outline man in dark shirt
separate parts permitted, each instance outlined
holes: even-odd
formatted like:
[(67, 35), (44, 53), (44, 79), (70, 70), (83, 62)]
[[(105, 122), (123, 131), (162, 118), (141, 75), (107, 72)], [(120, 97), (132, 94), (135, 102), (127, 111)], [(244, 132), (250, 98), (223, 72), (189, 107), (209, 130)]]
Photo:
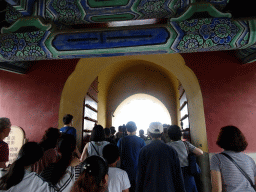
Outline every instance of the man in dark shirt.
[(152, 138), (152, 142), (146, 146), (142, 148), (139, 155), (138, 168), (138, 172), (136, 188), (136, 192), (185, 192), (184, 182), (180, 166), (178, 155), (174, 148), (170, 147), (161, 140), (161, 136), (163, 132), (163, 127), (161, 123), (157, 122), (152, 122), (147, 130)]
[(68, 114), (64, 116), (63, 119), (64, 127), (61, 128), (60, 131), (62, 133), (70, 134), (74, 136), (76, 140), (76, 130), (73, 126), (72, 128), (73, 122), (73, 116), (69, 114)]
[(125, 170), (127, 172), (131, 185), (130, 192), (134, 192), (135, 191), (136, 181), (136, 175), (138, 167), (138, 160), (139, 154), (141, 149), (146, 145), (144, 140), (137, 136), (136, 135), (137, 125), (133, 122), (131, 121), (126, 124), (126, 128), (128, 133), (128, 136), (123, 137), (118, 141), (117, 145), (119, 148), (121, 160), (121, 169)]
[[(68, 114), (63, 117), (64, 128), (63, 126), (60, 130), (61, 133), (73, 135), (76, 140), (77, 135), (76, 134), (76, 130), (73, 126), (72, 128), (73, 122), (73, 116), (69, 114)], [(77, 147), (76, 148), (75, 153), (78, 159), (79, 158), (81, 157), (81, 153), (79, 151)]]
[(0, 168), (6, 168), (6, 162), (10, 161), (9, 160), (9, 147), (7, 143), (3, 141), (7, 136), (8, 138), (11, 128), (11, 123), (9, 119), (4, 117), (1, 117), (0, 120)]

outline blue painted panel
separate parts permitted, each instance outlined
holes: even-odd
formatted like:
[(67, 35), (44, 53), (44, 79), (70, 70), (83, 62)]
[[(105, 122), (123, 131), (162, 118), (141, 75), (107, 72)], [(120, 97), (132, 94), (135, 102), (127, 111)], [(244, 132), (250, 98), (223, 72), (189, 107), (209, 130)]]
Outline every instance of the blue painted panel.
[(166, 43), (169, 38), (169, 33), (166, 28), (154, 28), (152, 29), (130, 30), (117, 31), (95, 32), (85, 33), (63, 34), (57, 35), (53, 41), (53, 46), (59, 51), (69, 51), (80, 50), (101, 49), (113, 48), (124, 47), (131, 47), (136, 46), (153, 45), (162, 44)]
[(69, 55), (59, 56), (59, 58), (64, 59), (69, 59), (82, 58), (86, 58), (101, 57), (105, 57), (120, 56), (137, 55), (142, 55), (159, 54), (164, 54), (168, 53), (168, 52), (164, 50), (160, 50), (158, 51), (153, 51), (139, 52), (135, 52), (119, 53), (103, 54), (93, 54), (77, 55)]
[(57, 35), (53, 41), (52, 43), (55, 48), (59, 51), (75, 50), (94, 49), (98, 48), (102, 43), (101, 42), (101, 32), (93, 32), (89, 33), (83, 33), (65, 34)]

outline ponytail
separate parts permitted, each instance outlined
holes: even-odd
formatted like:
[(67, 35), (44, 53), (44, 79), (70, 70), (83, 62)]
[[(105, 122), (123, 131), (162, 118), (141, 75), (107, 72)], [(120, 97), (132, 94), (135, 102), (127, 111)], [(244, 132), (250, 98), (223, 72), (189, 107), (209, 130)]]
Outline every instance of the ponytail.
[(55, 165), (50, 177), (50, 181), (49, 182), (54, 185), (56, 185), (65, 174), (66, 173), (66, 169), (67, 169), (71, 162), (73, 157), (73, 153), (64, 153), (66, 154), (62, 154), (61, 159), (56, 163), (55, 164)]
[(0, 189), (3, 190), (7, 190), (13, 186), (16, 185), (22, 181), (24, 177), (25, 171), (25, 167), (33, 164), (40, 159), (43, 155), (43, 151), (42, 149), (37, 143), (33, 142), (29, 142), (25, 144), (24, 144), (20, 150), (19, 153), (18, 158), (10, 167), (8, 171), (0, 180)]
[(76, 141), (73, 135), (65, 134), (60, 137), (60, 138), (57, 145), (58, 151), (61, 155), (61, 158), (55, 163), (51, 165), (42, 172), (41, 175), (46, 181), (54, 185), (56, 185), (61, 179), (65, 174), (68, 167), (70, 165), (73, 158), (73, 152), (75, 151), (76, 147)]

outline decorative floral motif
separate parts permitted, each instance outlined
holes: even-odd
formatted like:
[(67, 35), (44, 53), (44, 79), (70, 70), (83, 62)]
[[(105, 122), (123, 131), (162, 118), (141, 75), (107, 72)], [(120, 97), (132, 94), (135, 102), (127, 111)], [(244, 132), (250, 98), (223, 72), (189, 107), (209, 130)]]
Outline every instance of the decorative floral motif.
[(139, 18), (141, 19), (144, 18), (162, 18), (168, 16), (173, 15), (172, 11), (168, 8), (166, 4), (166, 0), (156, 0), (148, 1), (142, 0), (138, 6), (137, 9), (137, 11), (141, 13), (143, 15)]
[(45, 32), (43, 31), (32, 31), (34, 32), (26, 33), (17, 33), (17, 37), (20, 39), (24, 39), (26, 41), (30, 43), (36, 43), (44, 36)]
[(159, 0), (161, 1), (151, 1), (144, 4), (144, 8), (145, 12), (149, 13), (156, 12), (160, 12), (163, 6), (165, 1), (163, 0)]
[(5, 20), (10, 23), (12, 23), (16, 21), (18, 19), (22, 17), (23, 17), (23, 15), (14, 9), (11, 5), (7, 4), (6, 11)]
[(203, 24), (209, 24), (211, 21), (211, 19), (193, 19), (191, 20), (187, 20), (180, 22), (179, 23), (179, 24), (181, 28), (182, 29), (187, 32), (193, 32), (199, 29), (200, 29)]
[(5, 34), (1, 36), (0, 41), (0, 53), (3, 58), (7, 60), (11, 60), (15, 61), (20, 60), (39, 60), (47, 57), (45, 52), (43, 50), (39, 45), (40, 41), (43, 37), (44, 36), (44, 32), (40, 31), (34, 31), (36, 32), (25, 33)]
[(17, 45), (19, 41), (18, 40), (15, 35), (9, 34), (11, 35), (5, 35), (1, 37), (3, 38), (0, 38), (0, 52), (3, 57), (7, 58), (16, 53), (18, 49)]
[(178, 49), (183, 50), (188, 50), (197, 49), (203, 45), (203, 39), (198, 35), (188, 34), (190, 35), (186, 35), (183, 39), (184, 40), (181, 40), (178, 46)]
[[(231, 49), (231, 45), (230, 44), (232, 40), (239, 31), (238, 27), (228, 19), (221, 19), (216, 18), (212, 19), (197, 19), (179, 22), (180, 29), (184, 31), (185, 35), (180, 41), (177, 46), (177, 49), (183, 52), (204, 51), (224, 50)], [(244, 37), (244, 44), (248, 38), (249, 37)]]
[(71, 0), (52, 0), (52, 2), (50, 3), (54, 11), (58, 14), (56, 18), (57, 18), (59, 22), (66, 24), (83, 23), (81, 16), (81, 14), (79, 8), (77, 4), (77, 1)]
[(211, 38), (212, 39), (214, 43), (221, 44), (226, 44), (230, 43), (234, 36), (237, 34), (238, 30), (237, 26), (234, 24), (228, 19), (213, 19), (213, 23), (212, 21), (211, 24), (205, 25), (207, 24), (202, 25), (202, 26), (199, 31), (199, 34), (203, 36), (204, 40), (205, 39)]

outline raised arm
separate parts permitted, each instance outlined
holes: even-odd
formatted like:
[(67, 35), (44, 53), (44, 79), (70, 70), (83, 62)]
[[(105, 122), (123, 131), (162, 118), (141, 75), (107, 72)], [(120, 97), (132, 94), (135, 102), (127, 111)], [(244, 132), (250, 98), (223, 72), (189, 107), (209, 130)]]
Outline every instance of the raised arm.
[(193, 153), (197, 156), (203, 155), (203, 151), (201, 149), (197, 148), (196, 147), (193, 151)]

